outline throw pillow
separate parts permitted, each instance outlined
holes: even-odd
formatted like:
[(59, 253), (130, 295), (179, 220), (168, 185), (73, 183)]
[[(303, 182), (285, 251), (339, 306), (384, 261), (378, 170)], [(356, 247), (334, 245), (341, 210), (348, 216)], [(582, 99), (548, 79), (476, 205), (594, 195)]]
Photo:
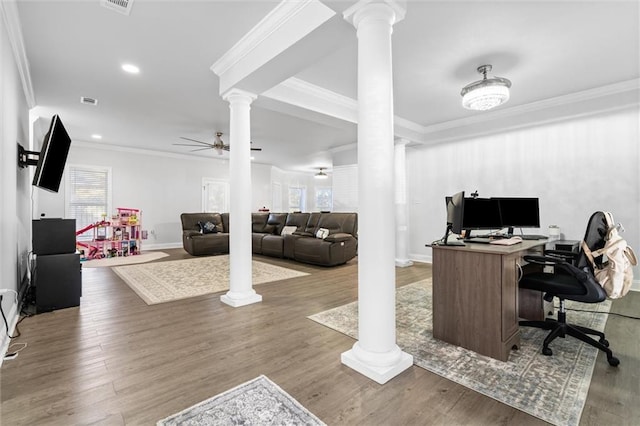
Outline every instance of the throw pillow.
[(319, 228), (317, 232), (316, 233), (316, 238), (325, 239), (329, 234), (329, 230), (325, 228)]
[(209, 221), (205, 222), (198, 222), (198, 223), (200, 227), (200, 232), (203, 234), (217, 233), (218, 231), (216, 225)]
[(296, 231), (297, 227), (295, 226), (284, 226), (281, 232), (281, 236), (293, 234)]

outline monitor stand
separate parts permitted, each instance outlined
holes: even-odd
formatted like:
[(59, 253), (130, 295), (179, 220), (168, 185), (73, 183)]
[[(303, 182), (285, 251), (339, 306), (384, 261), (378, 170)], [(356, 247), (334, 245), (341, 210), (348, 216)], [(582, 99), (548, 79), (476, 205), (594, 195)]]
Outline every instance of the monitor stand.
[(465, 246), (464, 242), (458, 241), (448, 241), (448, 239), (450, 232), (452, 228), (452, 224), (448, 224), (446, 229), (445, 234), (442, 240), (442, 244), (440, 245), (457, 246)]

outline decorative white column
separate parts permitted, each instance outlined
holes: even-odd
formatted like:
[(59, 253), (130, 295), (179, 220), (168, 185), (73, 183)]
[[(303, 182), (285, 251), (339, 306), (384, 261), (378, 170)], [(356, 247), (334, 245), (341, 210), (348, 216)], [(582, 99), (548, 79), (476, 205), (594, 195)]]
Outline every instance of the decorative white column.
[(229, 164), (230, 176), (230, 215), (229, 246), (230, 268), (230, 290), (220, 298), (222, 302), (234, 307), (242, 306), (262, 301), (262, 297), (256, 293), (252, 286), (252, 271), (251, 196), (250, 123), (250, 106), (256, 95), (237, 89), (232, 89), (223, 95), (223, 99), (230, 103), (230, 128), (229, 143), (231, 147)]
[(342, 363), (381, 384), (385, 383), (412, 365), (412, 356), (401, 351), (396, 342), (395, 301), (396, 297), (395, 278), (394, 138), (393, 133), (393, 99), (391, 41), (392, 25), (404, 17), (404, 8), (395, 0), (378, 1), (362, 0), (344, 12), (344, 17), (356, 27), (358, 40), (358, 137), (359, 221), (358, 267), (359, 339), (349, 351), (343, 353), (341, 357)]
[(395, 153), (394, 157), (395, 161), (395, 195), (396, 217), (396, 252), (395, 265), (399, 267), (407, 267), (414, 264), (409, 258), (408, 253), (409, 240), (407, 222), (408, 222), (408, 214), (406, 196), (406, 145), (410, 142), (405, 139), (397, 139), (395, 146)]

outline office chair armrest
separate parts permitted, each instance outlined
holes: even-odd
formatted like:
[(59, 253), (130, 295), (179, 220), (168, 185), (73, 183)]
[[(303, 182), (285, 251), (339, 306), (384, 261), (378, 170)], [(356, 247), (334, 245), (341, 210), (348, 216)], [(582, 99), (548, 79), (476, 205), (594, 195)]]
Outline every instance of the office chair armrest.
[(579, 253), (574, 252), (570, 251), (558, 250), (545, 250), (543, 255), (565, 260), (566, 261), (574, 261), (578, 259), (579, 255)]
[(547, 256), (531, 255), (527, 255), (522, 258), (527, 262), (539, 265), (546, 266), (557, 266), (569, 263), (567, 261), (559, 257)]
[(527, 255), (522, 258), (527, 262), (544, 266), (556, 266), (560, 268), (566, 272), (574, 277), (581, 282), (589, 280), (593, 276), (576, 267), (570, 263), (560, 258), (549, 256), (545, 256)]

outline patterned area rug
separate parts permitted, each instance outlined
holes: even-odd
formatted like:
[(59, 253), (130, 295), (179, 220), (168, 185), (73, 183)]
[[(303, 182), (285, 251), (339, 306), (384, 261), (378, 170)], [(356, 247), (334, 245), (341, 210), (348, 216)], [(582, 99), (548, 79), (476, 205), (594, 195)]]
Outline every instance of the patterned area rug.
[(167, 253), (156, 251), (145, 252), (135, 255), (89, 260), (82, 262), (83, 268), (111, 267), (115, 266), (124, 265), (144, 263), (170, 256)]
[[(229, 290), (229, 256), (225, 255), (196, 258), (118, 267), (113, 268), (114, 272), (118, 275), (149, 305), (166, 302)], [(252, 267), (253, 285), (260, 284), (307, 275), (306, 273), (253, 260)]]
[[(466, 349), (434, 339), (432, 335), (432, 305), (431, 280), (425, 280), (398, 288), (396, 295), (397, 344), (406, 352), (414, 356), (414, 364), (439, 375), (555, 425), (578, 425), (585, 402), (598, 350), (573, 338), (557, 339), (550, 345), (554, 356), (548, 357), (541, 354), (542, 343), (548, 332), (528, 327), (521, 327), (521, 345), (519, 350), (512, 351), (507, 362), (501, 362)], [(319, 323), (357, 339), (358, 318), (357, 301), (308, 317)], [(568, 315), (570, 322), (603, 331), (608, 315), (570, 311)], [(584, 304), (567, 301), (567, 307), (571, 308), (609, 312), (610, 301), (597, 304)]]
[(182, 425), (305, 425), (325, 425), (321, 421), (298, 402), (265, 376), (264, 375), (252, 380), (186, 409), (181, 412), (159, 421), (157, 425), (161, 426)]

